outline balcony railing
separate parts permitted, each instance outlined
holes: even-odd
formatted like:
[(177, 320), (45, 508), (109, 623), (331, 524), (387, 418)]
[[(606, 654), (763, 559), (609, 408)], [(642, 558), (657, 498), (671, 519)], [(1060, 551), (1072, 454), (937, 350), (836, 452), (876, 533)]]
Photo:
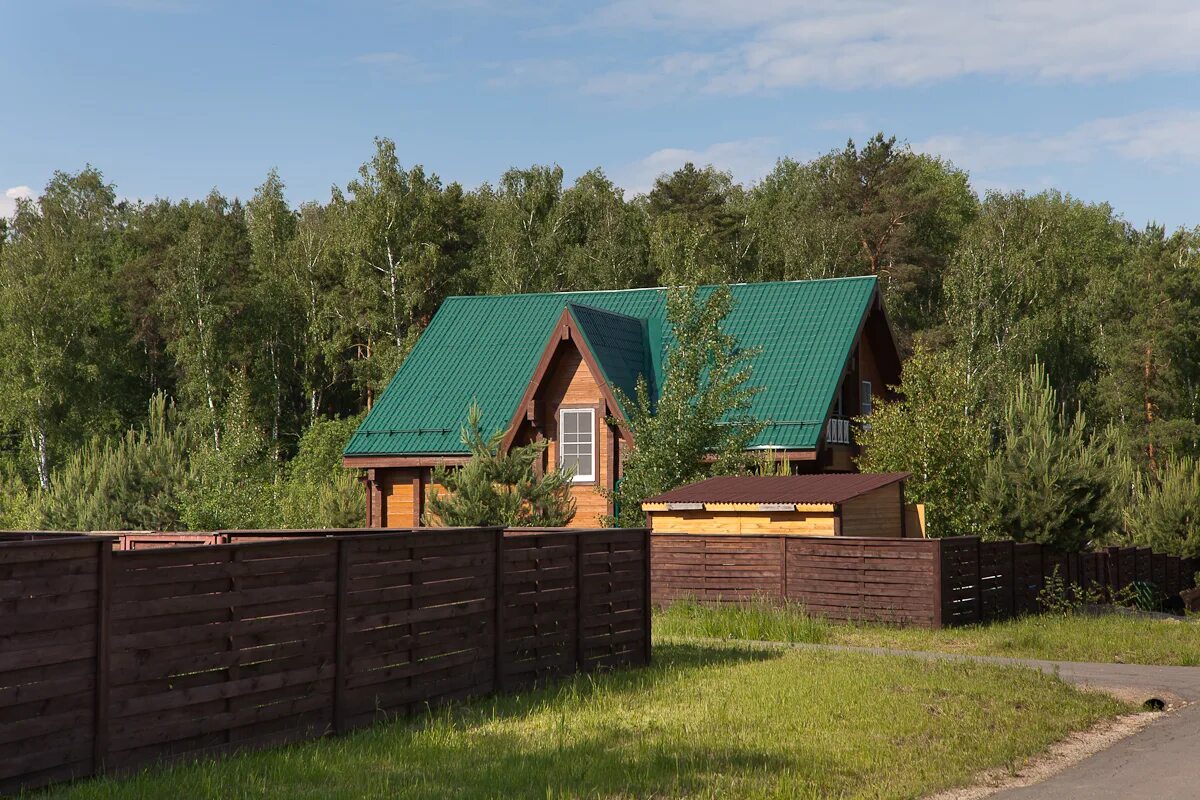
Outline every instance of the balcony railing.
[(826, 441), (829, 444), (851, 444), (851, 420), (847, 418), (834, 416), (830, 418), (827, 424)]

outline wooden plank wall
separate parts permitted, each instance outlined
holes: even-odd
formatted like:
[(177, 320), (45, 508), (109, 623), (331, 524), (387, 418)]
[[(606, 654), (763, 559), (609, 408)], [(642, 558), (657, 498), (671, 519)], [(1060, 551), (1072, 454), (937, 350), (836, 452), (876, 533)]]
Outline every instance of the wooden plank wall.
[(1038, 543), (984, 542), (976, 537), (956, 537), (940, 540), (942, 556), (942, 612), (944, 624), (956, 625), (995, 620), (1036, 613), (1042, 609), (1038, 598), (1049, 581), (1056, 573), (1063, 582), (1109, 597), (1137, 581), (1151, 584), (1162, 598), (1172, 598), (1194, 583), (1194, 561), (1154, 553), (1148, 548), (1109, 548), (1101, 552), (1059, 553)]
[(100, 585), (110, 555), (107, 540), (74, 539), (25, 541), (16, 536), (0, 546), (0, 794), (91, 774), (95, 768), (97, 718), (96, 691), (101, 670), (97, 653), (103, 644), (98, 638), (101, 620)]
[(645, 530), (600, 529), (583, 536), (567, 531), (514, 532), (503, 540), (504, 604), (500, 611), (503, 655), (498, 684), (505, 689), (578, 671), (636, 663), (648, 663), (650, 656), (649, 571), (646, 557), (649, 549), (648, 534)]
[(682, 598), (706, 602), (744, 602), (756, 599), (802, 604), (809, 613), (831, 619), (873, 621), (933, 627), (957, 626), (1040, 612), (1039, 595), (1056, 568), (1063, 580), (1110, 594), (1136, 581), (1151, 582), (1164, 597), (1173, 597), (1194, 583), (1195, 563), (1131, 547), (1092, 553), (1058, 554), (1039, 544), (1008, 541), (984, 542), (973, 536), (930, 540), (764, 535), (657, 533), (652, 535), (653, 602), (661, 606)]
[(929, 626), (936, 625), (935, 583), (937, 563), (937, 541), (841, 537), (811, 537), (776, 535), (712, 535), (655, 533), (652, 537), (652, 599), (659, 606), (683, 598), (714, 602), (741, 602), (753, 599), (802, 603), (812, 614), (830, 618), (898, 622)]
[(245, 541), (204, 545), (185, 539), (131, 542), (131, 550), (98, 537), (0, 543), (0, 793), (106, 771), (123, 771), (166, 760), (281, 744), (345, 730), (441, 703), (581, 671), (646, 663), (650, 658), (649, 535), (645, 529), (513, 532), (486, 528), (287, 536), (287, 531), (215, 534)]

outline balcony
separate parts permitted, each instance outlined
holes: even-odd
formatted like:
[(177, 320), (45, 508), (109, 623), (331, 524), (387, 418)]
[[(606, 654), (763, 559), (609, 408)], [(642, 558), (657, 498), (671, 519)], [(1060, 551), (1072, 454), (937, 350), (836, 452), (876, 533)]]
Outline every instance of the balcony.
[(849, 445), (851, 442), (851, 420), (844, 417), (832, 416), (827, 423), (826, 438), (826, 443), (832, 445)]

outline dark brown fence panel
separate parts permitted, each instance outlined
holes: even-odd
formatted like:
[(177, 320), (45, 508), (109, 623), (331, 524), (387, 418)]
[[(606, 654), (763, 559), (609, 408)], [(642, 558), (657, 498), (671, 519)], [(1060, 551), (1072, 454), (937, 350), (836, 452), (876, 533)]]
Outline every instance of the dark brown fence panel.
[(0, 551), (0, 794), (89, 774), (95, 769), (96, 687), (100, 673), (97, 655), (103, 644), (101, 634), (103, 607), (100, 594), (111, 545), (105, 540), (69, 539), (53, 541), (14, 536)]
[(935, 582), (938, 544), (930, 541), (840, 537), (786, 537), (786, 598), (802, 605), (810, 613), (832, 619), (887, 622), (929, 626), (934, 625), (937, 604)]
[(666, 534), (654, 534), (652, 538), (653, 592), (656, 604), (687, 597), (703, 601), (735, 601), (759, 598), (778, 600), (783, 598), (784, 575), (782, 566), (784, 554), (781, 536)]
[(214, 753), (237, 748), (271, 745), (318, 735), (330, 727), (334, 673), (335, 545), (326, 539), (253, 545), (176, 548), (120, 553), (114, 561), (108, 765), (124, 769), (184, 754)]
[(955, 537), (940, 540), (942, 561), (941, 571), (942, 623), (947, 626), (968, 624), (980, 621), (982, 617), (980, 557), (980, 540), (976, 537)]
[(339, 541), (346, 583), (341, 603), (343, 695), (339, 702), (339, 729), (370, 723), (379, 716), (404, 714), (453, 699), (486, 693), (492, 689), (495, 650), (494, 637), (496, 530), (436, 532), (358, 538)]
[(569, 531), (510, 534), (504, 537), (502, 555), (502, 607), (500, 611), (503, 628), (500, 674), (500, 687), (507, 688), (571, 673), (577, 664), (578, 632), (580, 616), (577, 583), (579, 536)]
[(587, 669), (645, 663), (650, 656), (649, 537), (645, 530), (503, 532), (496, 528), (401, 531), (218, 532), (206, 534), (128, 534), (122, 537), (0, 534), (0, 793), (160, 761), (298, 741), (495, 689)]
[(647, 602), (650, 584), (649, 553), (649, 533), (644, 530), (602, 530), (576, 537), (579, 548), (578, 576), (581, 593), (578, 599), (579, 633), (578, 667), (585, 670), (648, 663), (650, 658), (650, 607)]
[(982, 621), (989, 621), (1006, 618), (1015, 614), (1015, 595), (1016, 583), (1014, 574), (1015, 554), (1015, 543), (1011, 541), (1000, 541), (996, 542), (980, 542), (979, 547), (979, 583), (981, 596), (980, 607)]

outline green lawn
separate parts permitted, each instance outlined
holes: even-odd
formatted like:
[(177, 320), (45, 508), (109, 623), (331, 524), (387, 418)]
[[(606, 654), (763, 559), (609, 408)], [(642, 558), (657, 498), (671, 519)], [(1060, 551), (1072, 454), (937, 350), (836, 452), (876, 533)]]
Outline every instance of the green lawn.
[(742, 606), (703, 606), (693, 603), (677, 603), (654, 616), (655, 633), (666, 636), (817, 643), (1058, 660), (1200, 666), (1200, 626), (1184, 622), (1116, 616), (1042, 615), (989, 624), (937, 630), (861, 624), (835, 624), (807, 616), (799, 606), (779, 608), (759, 602)]
[(497, 697), (433, 713), (420, 719), (377, 726), (352, 735), (228, 759), (150, 771), (127, 779), (86, 781), (46, 792), (45, 798), (431, 798), (713, 798), (827, 797), (908, 798), (967, 781), (980, 769), (1017, 763), (1071, 732), (1130, 709), (1107, 697), (1077, 692), (1053, 678), (1027, 670), (962, 663), (927, 663), (911, 659), (765, 648), (729, 643), (658, 643), (652, 667), (587, 676), (519, 696)]

